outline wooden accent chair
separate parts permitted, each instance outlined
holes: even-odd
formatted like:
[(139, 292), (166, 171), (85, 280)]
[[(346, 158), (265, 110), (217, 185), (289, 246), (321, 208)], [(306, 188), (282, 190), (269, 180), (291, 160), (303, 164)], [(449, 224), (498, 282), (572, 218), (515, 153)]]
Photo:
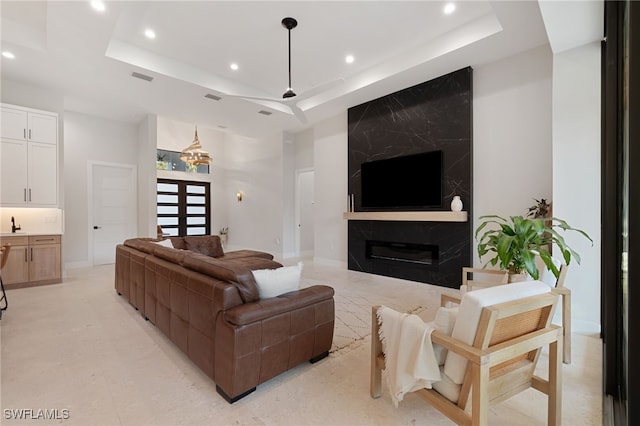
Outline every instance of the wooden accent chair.
[[(440, 368), (442, 380), (433, 383), (433, 389), (420, 389), (416, 391), (418, 395), (459, 425), (487, 425), (489, 404), (502, 401), (530, 387), (548, 395), (548, 425), (561, 425), (561, 357), (562, 349), (561, 328), (551, 323), (557, 297), (545, 283), (533, 281), (465, 293), (461, 299), (451, 337), (435, 330), (431, 335), (432, 343), (448, 350), (444, 363)], [(372, 315), (372, 342), (370, 392), (374, 399), (382, 394), (381, 374), (386, 365), (379, 333), (377, 314), (378, 307), (374, 307)], [(548, 380), (538, 377), (534, 373), (541, 349), (549, 345), (549, 367)], [(471, 399), (470, 412), (467, 404)]]
[[(564, 282), (568, 269), (567, 265), (556, 260), (554, 261), (560, 272), (558, 279), (550, 272), (546, 268), (539, 256), (536, 260), (538, 268), (541, 272), (540, 280), (545, 282), (552, 288), (552, 292), (561, 296), (562, 300), (563, 353), (563, 362), (567, 364), (571, 364), (571, 337), (572, 333), (571, 318), (571, 289), (564, 287)], [(508, 272), (503, 270), (463, 267), (461, 291), (472, 291), (481, 288), (485, 288), (499, 285), (508, 284)]]
[(471, 291), (475, 289), (489, 287), (497, 285), (507, 284), (509, 276), (507, 271), (492, 269), (488, 269), (467, 267), (463, 267), (462, 276), (462, 287), (467, 291)]
[[(571, 289), (564, 287), (564, 283), (568, 270), (568, 265), (556, 261), (556, 265), (559, 269), (559, 275), (557, 279), (552, 273), (545, 270), (541, 275), (540, 279), (552, 287), (552, 292), (557, 295), (561, 296), (562, 304), (563, 352), (563, 362), (567, 364), (571, 364), (571, 338), (572, 334), (571, 311)], [(539, 268), (543, 271), (542, 267)]]

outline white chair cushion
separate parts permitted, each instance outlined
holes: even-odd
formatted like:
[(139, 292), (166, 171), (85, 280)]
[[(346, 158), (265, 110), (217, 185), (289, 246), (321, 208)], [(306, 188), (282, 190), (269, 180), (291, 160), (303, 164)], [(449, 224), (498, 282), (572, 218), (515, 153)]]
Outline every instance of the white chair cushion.
[(453, 381), (443, 372), (444, 368), (440, 366), (441, 376), (441, 380), (433, 383), (431, 387), (440, 394), (452, 402), (457, 403), (460, 393), (461, 385), (453, 383)]
[[(451, 336), (458, 312), (458, 305), (453, 307), (440, 307), (437, 312), (435, 320), (429, 323), (437, 331), (448, 336)], [(434, 353), (439, 365), (443, 365), (445, 361), (447, 353), (447, 349), (437, 344), (433, 344)]]
[[(526, 281), (517, 283), (501, 285), (469, 292), (464, 294), (460, 303), (457, 317), (452, 334), (453, 338), (467, 344), (472, 345), (474, 341), (482, 309), (484, 307), (550, 292), (550, 286), (540, 281)], [(467, 360), (456, 353), (449, 352), (444, 363), (444, 373), (456, 384), (462, 384), (466, 372)]]
[[(536, 259), (536, 265), (540, 273), (539, 280), (546, 283), (548, 285), (553, 288), (556, 287), (557, 279), (553, 273), (549, 270), (547, 268), (540, 256), (536, 256), (535, 261)], [(562, 264), (558, 259), (552, 258), (553, 264), (559, 269)]]
[(258, 288), (261, 299), (275, 297), (282, 294), (293, 291), (298, 290), (300, 286), (301, 275), (303, 264), (304, 263), (300, 262), (295, 266), (282, 267), (275, 269), (264, 269), (252, 271)]

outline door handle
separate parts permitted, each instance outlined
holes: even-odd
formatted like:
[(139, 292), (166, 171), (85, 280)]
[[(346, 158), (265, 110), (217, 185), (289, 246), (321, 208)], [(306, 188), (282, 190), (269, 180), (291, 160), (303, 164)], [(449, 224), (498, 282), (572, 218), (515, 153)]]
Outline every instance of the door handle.
[(93, 226), (94, 231), (95, 230), (100, 229), (102, 228), (98, 226)]

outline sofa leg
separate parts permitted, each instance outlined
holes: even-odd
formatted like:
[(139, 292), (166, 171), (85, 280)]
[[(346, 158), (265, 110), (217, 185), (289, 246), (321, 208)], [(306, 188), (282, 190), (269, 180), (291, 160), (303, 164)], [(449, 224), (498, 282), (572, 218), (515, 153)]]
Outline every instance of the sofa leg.
[(237, 401), (243, 398), (256, 390), (256, 387), (252, 388), (245, 392), (232, 398), (227, 395), (218, 385), (216, 385), (216, 389), (217, 391), (228, 403), (232, 404)]
[(309, 362), (313, 364), (329, 356), (329, 351), (327, 351), (317, 356), (310, 359)]

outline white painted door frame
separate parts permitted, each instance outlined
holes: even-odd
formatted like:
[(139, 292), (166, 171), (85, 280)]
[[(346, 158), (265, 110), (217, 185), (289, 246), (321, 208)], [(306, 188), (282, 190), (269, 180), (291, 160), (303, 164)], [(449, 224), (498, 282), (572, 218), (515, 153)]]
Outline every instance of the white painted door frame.
[(314, 168), (295, 169), (295, 185), (294, 216), (294, 229), (295, 254), (298, 258), (304, 254), (308, 255), (313, 253), (302, 253), (301, 248), (301, 230), (300, 223), (301, 225), (302, 208), (301, 203), (303, 199), (301, 192), (300, 179), (302, 175), (309, 172), (314, 173)]
[[(112, 167), (126, 169), (131, 171), (131, 187), (134, 193), (134, 199), (137, 200), (137, 166), (132, 164), (119, 163), (96, 161), (89, 160), (87, 163), (87, 187), (88, 211), (87, 215), (88, 235), (88, 257), (87, 257), (89, 265), (94, 265), (94, 234), (93, 230), (94, 210), (93, 206), (94, 202), (94, 196), (93, 185), (94, 173), (93, 171), (95, 166)], [(135, 206), (136, 214), (136, 220), (134, 225), (135, 233), (131, 236), (132, 238), (137, 236), (137, 217), (138, 205)]]

